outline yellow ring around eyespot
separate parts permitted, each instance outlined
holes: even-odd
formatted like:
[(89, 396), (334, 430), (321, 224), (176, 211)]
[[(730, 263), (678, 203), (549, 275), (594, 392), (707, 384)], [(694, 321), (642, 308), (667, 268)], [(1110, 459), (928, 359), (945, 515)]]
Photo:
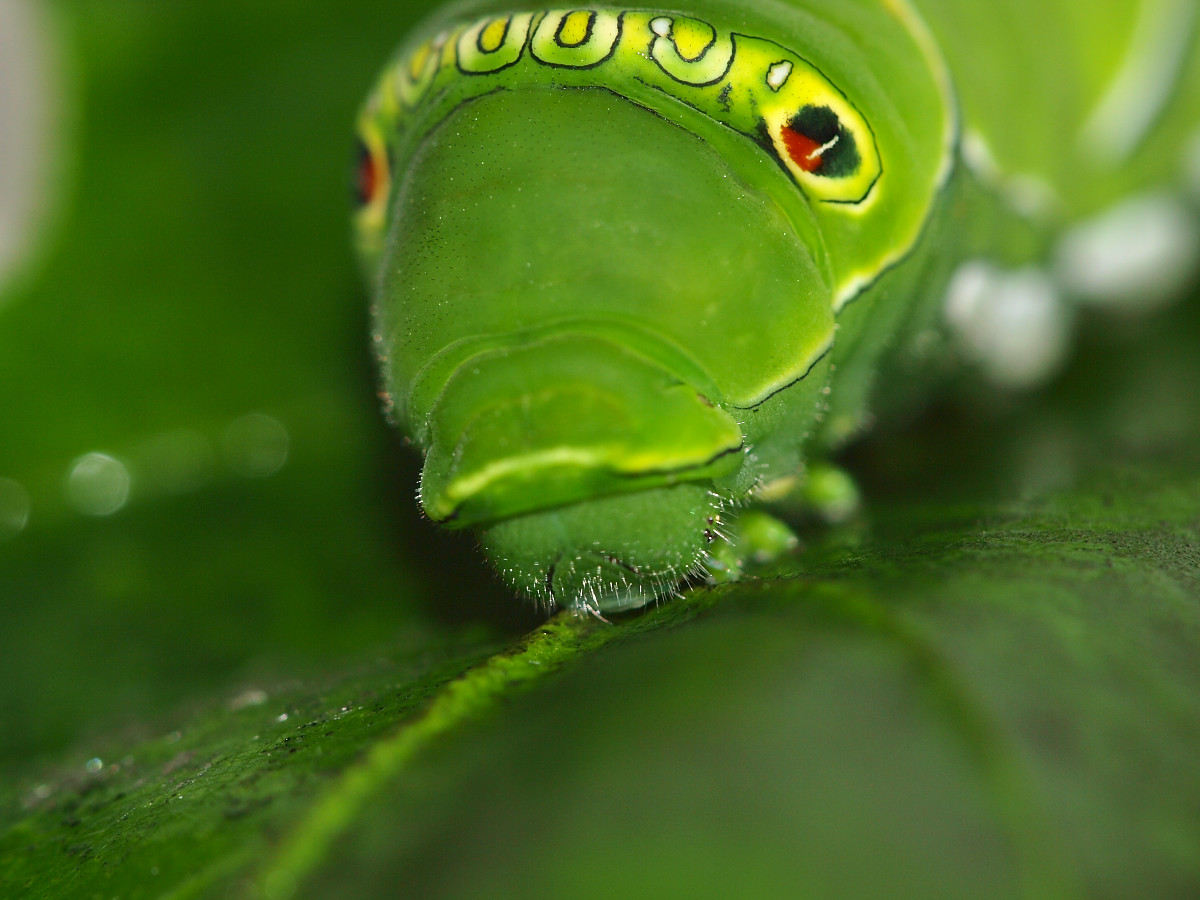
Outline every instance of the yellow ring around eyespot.
[(376, 122), (368, 116), (362, 116), (358, 124), (358, 135), (372, 162), (378, 182), (374, 187), (372, 195), (356, 214), (354, 220), (360, 250), (365, 253), (373, 253), (381, 246), (386, 223), (387, 206), (391, 191), (391, 174), (386, 145), (383, 134)]
[[(774, 94), (772, 102), (763, 104), (762, 115), (777, 154), (792, 175), (810, 197), (823, 202), (845, 204), (850, 212), (863, 212), (869, 206), (874, 194), (873, 189), (883, 170), (873, 133), (856, 109), (815, 72), (809, 71), (803, 62), (791, 62), (791, 70), (779, 65), (767, 73), (768, 84), (773, 77), (780, 82), (779, 88), (771, 87)], [(784, 140), (784, 131), (798, 112), (805, 107), (826, 107), (836, 116), (840, 126), (853, 140), (860, 161), (854, 173), (837, 177), (830, 177), (804, 170), (791, 158)]]

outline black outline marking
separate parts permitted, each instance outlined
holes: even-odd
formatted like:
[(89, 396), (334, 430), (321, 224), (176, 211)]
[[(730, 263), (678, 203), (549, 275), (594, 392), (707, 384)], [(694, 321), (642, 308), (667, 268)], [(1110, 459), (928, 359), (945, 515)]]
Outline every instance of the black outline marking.
[(455, 67), (460, 74), (467, 76), (484, 76), (496, 74), (518, 64), (524, 55), (525, 48), (533, 31), (533, 19), (531, 18), (516, 57), (510, 62), (493, 69), (474, 71), (464, 68), (461, 50), (463, 38), (469, 33), (470, 27), (481, 26), (474, 43), (481, 54), (486, 57), (500, 53), (508, 44), (508, 37), (513, 21), (517, 15), (524, 15), (528, 13), (515, 13), (507, 17), (503, 41), (496, 50), (490, 51), (483, 50), (480, 44), (483, 32), (493, 22), (500, 17), (490, 17), (483, 23), (474, 23), (455, 40)]
[(832, 339), (828, 345), (809, 365), (803, 373), (791, 381), (773, 390), (762, 398), (749, 406), (739, 406), (731, 404), (729, 408), (745, 411), (753, 411), (778, 394), (804, 381), (824, 359), (832, 353), (834, 343)]
[[(600, 67), (612, 59), (620, 46), (624, 33), (624, 19), (626, 11), (620, 11), (616, 17), (617, 30), (611, 46), (605, 56), (595, 62), (581, 65), (548, 61), (539, 55), (534, 45), (535, 35), (547, 18), (544, 14), (535, 26), (531, 23), (527, 41), (531, 56), (538, 64), (551, 68), (573, 71), (586, 71)], [(593, 17), (589, 21), (589, 30), (587, 39), (579, 45), (564, 45), (557, 39), (566, 20), (566, 14), (555, 29), (554, 44), (561, 49), (572, 51), (578, 51), (592, 39), (597, 12), (587, 10), (571, 10), (567, 15), (571, 12), (591, 12)]]
[[(735, 32), (729, 32), (730, 55), (724, 70), (716, 78), (703, 82), (695, 82), (685, 81), (672, 74), (654, 54), (654, 45), (661, 40), (669, 41), (679, 59), (687, 65), (693, 65), (703, 62), (711, 50), (717, 45), (720, 34), (717, 28), (707, 21), (690, 16), (682, 16), (701, 22), (713, 30), (714, 38), (695, 59), (688, 59), (681, 54), (673, 36), (675, 19), (671, 18), (672, 28), (671, 37), (661, 37), (652, 28), (653, 18), (649, 24), (652, 37), (647, 49), (647, 55), (669, 79), (686, 87), (699, 88), (713, 86), (725, 80), (732, 68), (737, 56), (737, 48), (734, 42)], [(659, 16), (655, 18), (670, 18), (667, 16)]]
[[(794, 64), (790, 60), (782, 59), (769, 65), (764, 77), (764, 82), (773, 92), (778, 93), (786, 84), (795, 70)], [(786, 64), (789, 68), (788, 73), (778, 87), (772, 85), (770, 80), (772, 72), (780, 66)]]
[(514, 15), (509, 15), (504, 21), (504, 29), (499, 42), (498, 46), (491, 50), (486, 49), (482, 43), (483, 36), (497, 19), (494, 18), (486, 20), (486, 24), (479, 28), (476, 40), (476, 48), (482, 55), (486, 56), (500, 52), (506, 46)]
[(671, 469), (649, 469), (636, 472), (612, 472), (612, 474), (620, 478), (633, 479), (649, 476), (665, 476), (687, 472), (705, 468), (714, 464), (719, 460), (727, 456), (744, 452), (746, 448), (744, 440), (736, 446), (724, 449), (705, 460), (699, 463)]
[[(415, 111), (422, 103), (432, 88), (442, 67), (441, 58), (450, 36), (444, 32), (428, 40), (430, 49), (428, 62), (416, 78), (411, 75), (411, 64), (415, 58), (416, 50), (399, 61), (394, 81), (406, 83), (408, 91), (415, 96), (411, 102), (402, 96), (399, 84), (394, 85), (397, 100), (401, 108), (410, 112)], [(456, 64), (458, 55), (456, 40), (455, 53)], [(432, 70), (426, 74), (427, 68)], [(424, 43), (415, 49), (420, 49)]]
[[(737, 446), (721, 450), (702, 462), (671, 469), (649, 469), (636, 472), (627, 472), (607, 470), (608, 474), (618, 479), (631, 480), (649, 477), (678, 475), (703, 469), (715, 464), (724, 457), (745, 452), (746, 445), (743, 439)], [(578, 500), (571, 500), (544, 507), (537, 507), (508, 516), (476, 520), (468, 523), (468, 527), (481, 526), (535, 513), (544, 512), (569, 506), (591, 499), (622, 495), (637, 490), (652, 489), (647, 487), (603, 493)], [(463, 502), (460, 502), (444, 519), (435, 519), (421, 502), (421, 507), (432, 521), (444, 526), (459, 519), (462, 513)], [(749, 409), (753, 407), (732, 407), (738, 409)], [(669, 484), (658, 487), (669, 487), (674, 485)], [(685, 479), (685, 481), (702, 479)]]
[[(598, 15), (597, 10), (575, 9), (567, 12), (560, 20), (554, 36), (555, 43), (561, 48), (567, 50), (576, 50), (585, 46), (592, 39)], [(589, 14), (584, 36), (580, 41), (573, 44), (568, 44), (562, 41), (562, 32), (571, 16), (581, 12)]]
[(961, 137), (961, 129), (955, 140), (955, 149), (953, 155), (953, 161), (946, 179), (939, 185), (935, 185), (935, 190), (929, 211), (921, 225), (916, 237), (903, 254), (882, 267), (835, 311), (835, 318), (866, 293), (893, 270), (899, 267), (917, 254), (939, 214), (945, 211), (938, 206), (948, 201), (947, 186), (959, 165), (961, 158), (958, 154), (958, 148)]
[(671, 20), (672, 27), (670, 39), (675, 46), (678, 57), (688, 63), (693, 63), (700, 62), (716, 44), (720, 34), (716, 27), (704, 20), (690, 16), (681, 16), (680, 18), (687, 18), (693, 21), (699, 22), (709, 28), (712, 32), (712, 36), (709, 41), (696, 57), (690, 58), (683, 55), (679, 50), (679, 46), (674, 35), (675, 25), (677, 18)]

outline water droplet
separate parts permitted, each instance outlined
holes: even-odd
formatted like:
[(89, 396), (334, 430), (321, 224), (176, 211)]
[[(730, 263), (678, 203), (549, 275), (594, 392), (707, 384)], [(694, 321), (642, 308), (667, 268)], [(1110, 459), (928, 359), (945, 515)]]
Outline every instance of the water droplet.
[(86, 762), (85, 767), (88, 773), (95, 774), (100, 772), (103, 767), (103, 761), (99, 758), (92, 758)]
[(285, 427), (276, 419), (261, 413), (254, 413), (241, 417), (230, 424), (222, 440), (222, 450), (230, 467), (239, 474), (251, 478), (260, 478), (272, 476), (281, 469), (287, 460), (289, 449), (289, 435)]
[(81, 513), (94, 516), (108, 516), (122, 508), (128, 500), (131, 483), (130, 473), (123, 463), (111, 456), (101, 453), (89, 453), (77, 459), (72, 465), (67, 479), (66, 490), (69, 502)]
[(268, 699), (268, 694), (264, 691), (260, 689), (249, 689), (233, 698), (229, 703), (229, 708), (235, 711), (246, 708), (264, 704)]
[(0, 541), (11, 539), (21, 532), (27, 526), (30, 510), (30, 499), (26, 490), (16, 481), (0, 477)]
[(287, 713), (283, 713), (276, 717), (276, 721), (281, 723), (287, 721), (289, 717)]

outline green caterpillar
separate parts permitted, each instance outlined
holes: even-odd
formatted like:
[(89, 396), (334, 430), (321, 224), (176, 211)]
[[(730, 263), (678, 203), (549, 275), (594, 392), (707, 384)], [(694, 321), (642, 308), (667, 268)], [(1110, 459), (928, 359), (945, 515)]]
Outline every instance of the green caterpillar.
[[(637, 607), (716, 567), (737, 506), (797, 490), (806, 464), (862, 428), (868, 402), (881, 361), (939, 329), (947, 282), (951, 323), (962, 323), (990, 297), (1070, 294), (1095, 271), (1056, 251), (1071, 225), (1177, 176), (1188, 136), (1200, 117), (1195, 0), (1126, 0), (1099, 14), (1073, 0), (1000, 0), (988, 4), (895, 0), (694, 0), (685, 9), (542, 9), (495, 1), (452, 5), (419, 27), (384, 70), (360, 113), (356, 241), (373, 294), (374, 331), (388, 412), (425, 455), (419, 499), (434, 522), (477, 530), (486, 553), (513, 588), (545, 603), (602, 612)], [(1051, 318), (1016, 334), (1018, 381), (1048, 368)], [(1162, 251), (1181, 274), (1195, 256), (1194, 221), (1184, 217), (1180, 240)]]

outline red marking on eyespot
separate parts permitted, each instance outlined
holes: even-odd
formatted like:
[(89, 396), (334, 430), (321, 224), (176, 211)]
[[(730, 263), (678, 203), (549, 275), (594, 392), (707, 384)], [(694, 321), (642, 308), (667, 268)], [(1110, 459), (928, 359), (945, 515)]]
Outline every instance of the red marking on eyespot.
[(357, 178), (357, 189), (360, 200), (363, 204), (369, 204), (376, 195), (381, 185), (383, 173), (381, 163), (375, 154), (368, 151), (361, 153), (358, 167)]
[(797, 131), (790, 126), (785, 126), (782, 130), (782, 134), (784, 145), (792, 161), (805, 172), (814, 173), (820, 169), (824, 161), (822, 156), (818, 152), (822, 145), (816, 141)]

